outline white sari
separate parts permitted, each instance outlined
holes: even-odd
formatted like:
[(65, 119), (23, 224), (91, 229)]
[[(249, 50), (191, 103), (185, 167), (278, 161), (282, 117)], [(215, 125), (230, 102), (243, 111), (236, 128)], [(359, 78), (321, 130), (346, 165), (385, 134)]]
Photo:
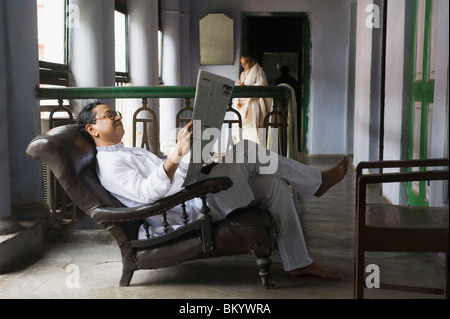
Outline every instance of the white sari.
[[(239, 98), (234, 103), (237, 109), (240, 113), (242, 117), (242, 139), (247, 139), (255, 142), (255, 143), (263, 144), (262, 134), (259, 135), (258, 128), (263, 128), (264, 121), (264, 117), (272, 110), (273, 100), (269, 98)], [(241, 73), (240, 79), (244, 84), (246, 86), (268, 86), (266, 75), (261, 66), (257, 63), (255, 63), (252, 68)], [(239, 132), (236, 128), (233, 135), (236, 143), (240, 140)]]

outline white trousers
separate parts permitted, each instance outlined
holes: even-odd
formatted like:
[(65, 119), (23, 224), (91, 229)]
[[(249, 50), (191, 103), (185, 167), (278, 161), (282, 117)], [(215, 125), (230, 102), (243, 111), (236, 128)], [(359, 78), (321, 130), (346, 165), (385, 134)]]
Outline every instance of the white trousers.
[[(206, 196), (211, 211), (210, 216), (215, 221), (225, 218), (228, 214), (236, 209), (252, 205), (264, 205), (271, 214), (277, 231), (277, 242), (284, 269), (288, 271), (306, 266), (313, 262), (309, 256), (302, 229), (289, 185), (303, 197), (312, 197), (322, 183), (321, 172), (294, 160), (286, 158), (268, 150), (259, 144), (246, 140), (236, 144), (225, 156), (225, 162), (214, 166), (208, 175), (200, 175), (198, 180), (210, 177), (227, 176), (233, 181), (233, 185), (228, 190)], [(196, 198), (187, 203), (189, 217), (190, 221), (198, 220), (202, 215), (200, 211), (202, 203), (200, 199)], [(181, 214), (181, 208), (177, 207), (167, 212), (167, 218), (173, 230), (182, 225)], [(154, 216), (149, 219), (151, 236), (163, 235), (162, 216)], [(139, 238), (144, 239), (146, 234), (142, 226), (139, 232)]]
[[(234, 209), (248, 205), (264, 205), (271, 214), (277, 231), (277, 241), (284, 269), (288, 271), (306, 266), (313, 262), (309, 256), (301, 225), (289, 185), (303, 197), (312, 197), (322, 183), (321, 172), (297, 161), (280, 156), (274, 152), (270, 152), (260, 145), (246, 140), (248, 147), (240, 148), (240, 141), (231, 151), (226, 154), (225, 163), (216, 165), (208, 176), (229, 176), (233, 182), (233, 186), (228, 190), (208, 196), (213, 218), (218, 219), (224, 217)], [(261, 161), (267, 163), (273, 161), (270, 165), (264, 165)], [(235, 161), (231, 162), (230, 156), (233, 156)], [(272, 170), (275, 162), (276, 169)], [(239, 159), (244, 161), (236, 163)], [(267, 170), (268, 166), (273, 167)]]

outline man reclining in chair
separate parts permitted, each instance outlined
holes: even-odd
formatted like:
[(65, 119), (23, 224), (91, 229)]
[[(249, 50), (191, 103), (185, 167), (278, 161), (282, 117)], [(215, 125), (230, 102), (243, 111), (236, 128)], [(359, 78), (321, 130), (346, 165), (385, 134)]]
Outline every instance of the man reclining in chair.
[[(292, 275), (311, 275), (326, 278), (339, 278), (339, 276), (316, 263), (309, 256), (297, 212), (289, 185), (302, 196), (308, 197), (315, 196), (320, 197), (330, 188), (342, 180), (347, 172), (348, 162), (345, 157), (333, 168), (321, 172), (299, 162), (280, 156), (275, 153), (270, 153), (270, 160), (278, 162), (276, 172), (272, 174), (263, 174), (259, 163), (250, 163), (248, 159), (261, 158), (258, 154), (267, 157), (267, 150), (250, 141), (240, 141), (247, 143), (245, 148), (235, 145), (232, 151), (243, 152), (244, 163), (231, 163), (227, 160), (212, 167), (208, 174), (200, 174), (198, 180), (209, 177), (226, 176), (231, 178), (233, 185), (228, 190), (208, 195), (207, 200), (211, 210), (210, 215), (214, 221), (222, 219), (235, 209), (252, 205), (264, 205), (271, 214), (277, 231), (277, 241), (284, 269)], [(120, 201), (126, 206), (131, 207), (154, 202), (181, 190), (188, 164), (183, 158), (187, 158), (192, 144), (192, 122), (179, 132), (176, 146), (166, 161), (141, 148), (126, 147), (121, 143), (124, 133), (121, 116), (107, 105), (95, 102), (84, 107), (78, 116), (78, 127), (97, 147), (97, 172), (101, 184)], [(196, 198), (186, 203), (190, 221), (194, 221), (201, 217), (201, 199)], [(157, 236), (162, 233), (162, 219), (160, 215), (147, 218), (152, 236)], [(178, 207), (167, 212), (168, 219), (171, 225), (183, 225)], [(145, 233), (141, 226), (138, 238), (145, 239)], [(234, 155), (228, 152), (225, 158)]]

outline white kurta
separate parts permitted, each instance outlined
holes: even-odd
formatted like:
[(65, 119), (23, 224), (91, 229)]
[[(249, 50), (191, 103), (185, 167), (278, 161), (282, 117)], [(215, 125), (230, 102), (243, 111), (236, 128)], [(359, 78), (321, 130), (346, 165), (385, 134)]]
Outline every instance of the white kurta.
[[(264, 147), (258, 147), (254, 142), (246, 141), (250, 147), (242, 147), (242, 141), (226, 154), (225, 162), (214, 166), (209, 175), (200, 174), (199, 179), (218, 176), (229, 176), (233, 182), (233, 186), (227, 190), (214, 194), (209, 194), (207, 198), (211, 211), (210, 215), (214, 221), (225, 218), (227, 214), (238, 208), (253, 204), (265, 205), (272, 214), (278, 233), (277, 241), (285, 270), (290, 270), (305, 266), (313, 262), (309, 257), (292, 195), (289, 190), (289, 185), (302, 196), (312, 196), (317, 190), (321, 183), (321, 173), (314, 169), (301, 163), (278, 155), (272, 151), (268, 156)], [(186, 173), (187, 163), (181, 163), (172, 182), (167, 176), (163, 168), (164, 161), (153, 154), (141, 148), (127, 148), (122, 143), (109, 147), (97, 147), (97, 171), (100, 182), (104, 187), (126, 206), (131, 207), (153, 202), (175, 193), (180, 190)], [(201, 217), (201, 199), (193, 199), (186, 203), (188, 214), (191, 222)], [(181, 214), (181, 206), (168, 211), (167, 217), (173, 229), (182, 225)], [(163, 233), (161, 216), (148, 217), (152, 236), (157, 236)], [(270, 164), (275, 164), (276, 169), (268, 172), (255, 158)], [(236, 163), (231, 160), (233, 154), (239, 159), (243, 159), (242, 163)], [(139, 238), (145, 238), (145, 233), (141, 227)]]
[[(266, 98), (239, 98), (234, 102), (242, 117), (242, 138), (250, 140), (260, 144), (263, 142), (262, 137), (258, 132), (258, 128), (262, 128), (265, 115), (271, 111), (273, 102), (272, 99)], [(257, 63), (255, 63), (252, 68), (241, 73), (240, 78), (241, 82), (243, 82), (245, 86), (267, 86), (268, 84), (266, 76), (261, 66)], [(234, 136), (235, 141), (240, 141), (238, 129), (235, 129)]]

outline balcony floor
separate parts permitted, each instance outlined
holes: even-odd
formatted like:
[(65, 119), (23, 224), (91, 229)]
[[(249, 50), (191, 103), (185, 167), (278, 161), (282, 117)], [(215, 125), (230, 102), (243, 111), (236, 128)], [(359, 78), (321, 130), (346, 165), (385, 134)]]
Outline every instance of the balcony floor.
[[(163, 269), (136, 271), (129, 287), (118, 287), (122, 264), (119, 250), (106, 232), (94, 230), (49, 231), (46, 250), (41, 258), (22, 270), (0, 275), (0, 299), (67, 298), (95, 299), (113, 298), (194, 299), (353, 299), (354, 200), (354, 170), (350, 169), (347, 177), (320, 199), (296, 199), (310, 254), (313, 259), (327, 268), (342, 275), (340, 280), (325, 279), (307, 276), (293, 277), (283, 271), (278, 251), (274, 252), (270, 278), (278, 283), (278, 289), (263, 290), (260, 282), (254, 256), (246, 255), (194, 261)], [(444, 283), (444, 270), (442, 258), (436, 254), (383, 253), (367, 254), (366, 262), (378, 264), (382, 281), (398, 284), (416, 284), (442, 288)], [(375, 289), (365, 289), (365, 297), (373, 299), (442, 299), (442, 296)], [(333, 165), (340, 159), (335, 157), (323, 157), (319, 158), (299, 157), (303, 161), (322, 170)], [(73, 270), (73, 266), (79, 268), (79, 287), (73, 287)], [(375, 200), (379, 200), (375, 190), (370, 196)]]

